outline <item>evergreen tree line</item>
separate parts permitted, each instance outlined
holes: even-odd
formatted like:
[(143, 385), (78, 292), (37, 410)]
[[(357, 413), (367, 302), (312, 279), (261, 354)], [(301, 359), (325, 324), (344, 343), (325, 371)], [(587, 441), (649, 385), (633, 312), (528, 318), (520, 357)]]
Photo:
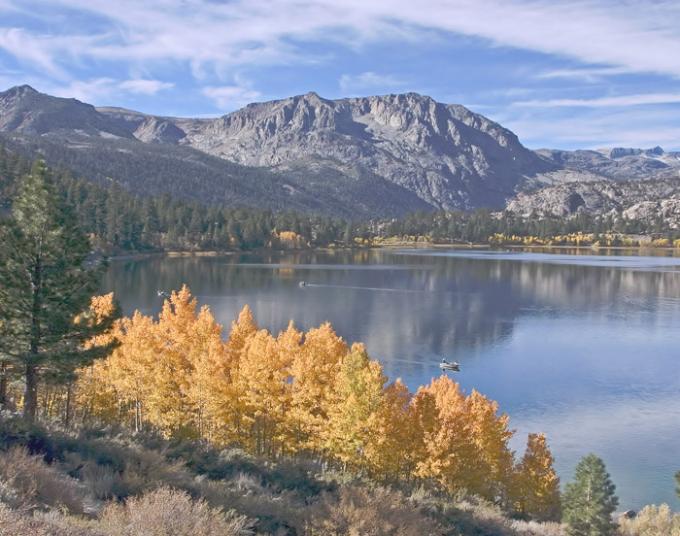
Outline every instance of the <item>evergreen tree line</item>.
[[(416, 212), (397, 219), (352, 222), (336, 218), (292, 212), (275, 212), (250, 208), (231, 208), (205, 205), (173, 199), (170, 195), (147, 197), (131, 194), (115, 183), (104, 185), (75, 177), (67, 170), (51, 170), (49, 175), (57, 195), (62, 195), (76, 213), (79, 225), (89, 237), (93, 247), (108, 254), (127, 252), (213, 250), (244, 250), (260, 248), (302, 248), (335, 245), (350, 246), (373, 243), (386, 237), (425, 236), (435, 242), (502, 243), (509, 237), (534, 237), (544, 240), (589, 232), (589, 243), (599, 242), (608, 245), (621, 245), (611, 235), (645, 234), (668, 239), (671, 243), (680, 236), (680, 232), (669, 229), (661, 216), (652, 222), (647, 222), (581, 213), (569, 218), (532, 217), (524, 218), (508, 212), (494, 213), (488, 210)], [(0, 147), (0, 214), (8, 212), (20, 177), (30, 172), (31, 161)]]
[(384, 236), (429, 236), (434, 242), (445, 242), (458, 241), (472, 243), (487, 243), (495, 235), (527, 237), (537, 237), (543, 239), (580, 233), (594, 234), (593, 240), (597, 241), (598, 237), (610, 234), (644, 234), (667, 238), (672, 241), (680, 236), (679, 231), (670, 229), (661, 216), (650, 222), (617, 218), (610, 214), (602, 216), (580, 213), (568, 218), (546, 217), (533, 217), (525, 218), (509, 212), (493, 213), (487, 210), (455, 211), (417, 212), (382, 225), (380, 234)]
[[(115, 183), (106, 186), (75, 177), (66, 170), (50, 170), (47, 177), (53, 182), (55, 194), (61, 195), (74, 210), (81, 228), (90, 237), (92, 246), (107, 253), (180, 250), (243, 250), (267, 247), (320, 247), (352, 239), (353, 233), (347, 222), (334, 218), (289, 212), (275, 212), (250, 208), (228, 208), (204, 205), (173, 199), (168, 195), (157, 197), (141, 197), (129, 193)], [(0, 210), (8, 212), (19, 178), (31, 172), (31, 161), (0, 147)]]

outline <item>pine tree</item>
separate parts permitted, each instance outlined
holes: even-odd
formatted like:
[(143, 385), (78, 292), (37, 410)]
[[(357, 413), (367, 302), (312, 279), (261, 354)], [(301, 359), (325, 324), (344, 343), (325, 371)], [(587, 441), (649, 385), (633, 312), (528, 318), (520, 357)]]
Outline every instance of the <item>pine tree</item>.
[[(95, 335), (109, 329), (113, 319), (100, 323), (87, 321), (87, 314), (91, 298), (98, 285), (100, 270), (88, 266), (89, 242), (77, 225), (75, 216), (53, 187), (50, 174), (44, 162), (37, 161), (31, 172), (20, 180), (17, 195), (13, 202), (11, 219), (2, 226), (0, 240), (0, 282), (0, 312), (2, 353), (9, 357), (10, 367), (24, 376), (25, 392), (23, 404), (24, 417), (31, 422), (35, 419), (38, 399), (38, 386), (42, 376), (72, 374), (76, 368), (106, 353), (109, 349), (94, 346), (84, 350), (83, 343)], [(75, 322), (75, 318), (80, 315), (83, 321)]]
[(568, 525), (568, 533), (572, 536), (609, 536), (615, 534), (616, 526), (611, 517), (618, 505), (618, 499), (615, 495), (615, 487), (610, 478), (603, 461), (593, 454), (589, 454), (582, 459), (577, 466), (575, 472), (574, 482), (567, 484), (563, 498), (563, 519)]

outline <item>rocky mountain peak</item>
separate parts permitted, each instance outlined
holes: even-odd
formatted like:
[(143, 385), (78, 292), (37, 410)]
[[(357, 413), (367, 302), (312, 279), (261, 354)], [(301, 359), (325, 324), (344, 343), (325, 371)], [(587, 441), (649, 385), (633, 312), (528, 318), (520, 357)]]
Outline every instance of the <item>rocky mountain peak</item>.
[(56, 97), (39, 92), (27, 85), (14, 87), (0, 94), (0, 131), (13, 132), (34, 135), (43, 135), (53, 133), (77, 132), (89, 135), (124, 137), (130, 137), (129, 133), (110, 124), (92, 105), (84, 103), (73, 98), (66, 98)]

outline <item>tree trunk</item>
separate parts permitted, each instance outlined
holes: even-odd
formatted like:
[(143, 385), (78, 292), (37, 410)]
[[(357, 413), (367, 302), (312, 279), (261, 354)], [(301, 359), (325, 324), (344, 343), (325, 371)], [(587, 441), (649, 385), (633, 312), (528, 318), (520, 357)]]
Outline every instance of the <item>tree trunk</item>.
[(65, 409), (64, 420), (64, 425), (67, 430), (70, 426), (71, 416), (71, 403), (73, 386), (73, 382), (69, 380), (67, 387), (67, 392)]
[(7, 397), (8, 383), (8, 368), (6, 362), (1, 362), (0, 365), (0, 410), (7, 409), (8, 401)]
[(29, 363), (26, 365), (25, 374), (25, 389), (23, 415), (25, 420), (31, 423), (35, 421), (36, 413), (37, 409), (38, 377), (35, 365)]
[(31, 278), (32, 294), (31, 325), (29, 351), (26, 362), (25, 375), (25, 385), (24, 408), (23, 415), (25, 420), (31, 423), (35, 421), (37, 406), (38, 379), (37, 366), (39, 354), (39, 346), (42, 334), (41, 329), (40, 316), (42, 305), (42, 260), (39, 254), (35, 257)]

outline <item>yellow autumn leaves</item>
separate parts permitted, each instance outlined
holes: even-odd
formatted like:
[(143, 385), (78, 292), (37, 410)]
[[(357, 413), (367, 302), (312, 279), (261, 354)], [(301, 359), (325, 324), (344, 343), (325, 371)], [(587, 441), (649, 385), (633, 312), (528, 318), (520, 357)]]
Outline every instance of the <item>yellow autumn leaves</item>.
[(149, 426), (173, 437), (202, 439), (217, 445), (237, 445), (257, 455), (273, 457), (301, 454), (317, 457), (383, 481), (412, 481), (418, 479), (436, 482), (450, 492), (466, 491), (526, 513), (549, 518), (559, 505), (558, 481), (544, 436), (530, 436), (528, 452), (519, 464), (508, 446), (513, 433), (508, 427), (508, 415), (498, 415), (498, 405), (474, 390), (466, 396), (452, 379), (442, 376), (412, 395), (399, 379), (389, 385), (379, 362), (370, 359), (363, 344), (347, 345), (327, 323), (303, 333), (292, 324), (276, 336), (257, 326), (248, 306), (242, 310), (225, 342), (221, 329), (207, 307), (199, 308), (186, 286), (167, 299), (157, 321), (138, 312), (118, 322), (111, 335), (120, 344), (109, 357), (80, 372), (76, 395), (81, 420), (122, 425), (138, 430)]

